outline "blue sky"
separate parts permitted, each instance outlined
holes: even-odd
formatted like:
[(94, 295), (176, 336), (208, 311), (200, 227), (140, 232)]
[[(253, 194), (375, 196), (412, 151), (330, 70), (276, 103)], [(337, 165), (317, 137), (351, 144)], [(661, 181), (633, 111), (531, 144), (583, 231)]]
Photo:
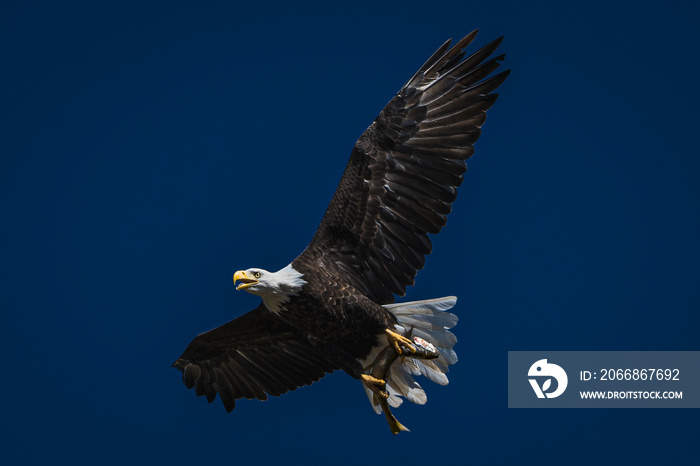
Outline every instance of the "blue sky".
[[(695, 410), (508, 410), (506, 352), (516, 350), (697, 350), (700, 300), (698, 109), (700, 13), (690, 2), (357, 2), (340, 7), (325, 3), (139, 2), (115, 2), (26, 2), (0, 6), (0, 148), (2, 322), (0, 335), (5, 356), (0, 431), (8, 464), (171, 464), (291, 461), (310, 456), (310, 463), (356, 464), (365, 461), (449, 462), (455, 464), (562, 461), (580, 465), (605, 458), (642, 464), (677, 461), (698, 453)], [(331, 197), (355, 140), (394, 94), (445, 38), (458, 38), (479, 27), (478, 46), (505, 34), (506, 66), (513, 70), (488, 118), (453, 211), (407, 300), (456, 294), (460, 362), (453, 368), (449, 387), (425, 383), (428, 405), (400, 407), (394, 414), (414, 432), (392, 438), (383, 418), (373, 413), (359, 384), (341, 372), (275, 400), (240, 402), (231, 414), (187, 391), (170, 365), (194, 336), (256, 307), (256, 297), (233, 290), (232, 272), (253, 266), (275, 271), (288, 263), (307, 245)]]

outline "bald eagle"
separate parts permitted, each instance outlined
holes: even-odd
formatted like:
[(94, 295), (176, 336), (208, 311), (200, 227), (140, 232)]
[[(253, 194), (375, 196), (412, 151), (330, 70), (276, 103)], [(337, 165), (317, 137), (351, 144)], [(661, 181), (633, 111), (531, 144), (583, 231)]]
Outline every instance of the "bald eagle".
[[(218, 395), (229, 413), (239, 398), (264, 400), (313, 383), (334, 370), (341, 370), (361, 381), (377, 414), (400, 405), (403, 398), (418, 404), (426, 403), (426, 394), (413, 377), (422, 375), (439, 384), (447, 384), (447, 368), (458, 360), (453, 347), (458, 339), (448, 330), (458, 323), (456, 315), (446, 312), (456, 304), (455, 296), (416, 302), (395, 303), (396, 296), (403, 296), (433, 248), (428, 235), (440, 233), (453, 202), (487, 113), (498, 97), (493, 92), (505, 81), (509, 71), (494, 74), (505, 55), (492, 56), (503, 38), (496, 39), (465, 58), (465, 49), (478, 33), (474, 31), (451, 47), (451, 40), (446, 41), (405, 84), (356, 142), (338, 187), (309, 246), (287, 266), (273, 273), (257, 267), (235, 272), (233, 279), (236, 288), (262, 297), (259, 307), (217, 328), (197, 336), (173, 365), (182, 372), (183, 383), (211, 403)], [(417, 346), (419, 341), (435, 349), (433, 356), (421, 359)], [(397, 355), (387, 360), (386, 349), (392, 347)]]

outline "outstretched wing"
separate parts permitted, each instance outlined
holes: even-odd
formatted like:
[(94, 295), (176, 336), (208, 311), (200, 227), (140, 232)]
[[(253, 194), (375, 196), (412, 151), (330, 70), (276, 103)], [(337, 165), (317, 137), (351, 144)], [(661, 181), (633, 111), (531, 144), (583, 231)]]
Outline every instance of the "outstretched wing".
[(438, 233), (444, 225), (466, 170), (466, 159), (471, 156), (487, 112), (498, 96), (492, 93), (506, 78), (509, 71), (490, 76), (498, 67), (505, 55), (489, 58), (501, 43), (502, 38), (488, 44), (465, 59), (463, 49), (477, 36), (475, 30), (450, 49), (450, 39), (438, 49), (388, 104), (356, 143), (339, 185), (312, 242), (297, 260), (306, 261), (325, 261), (328, 265), (340, 267), (353, 285), (376, 302), (384, 304), (393, 302), (396, 295), (403, 296), (407, 286), (413, 285), (416, 272), (424, 266), (425, 256), (431, 252), (432, 244), (427, 235)]
[(184, 384), (189, 388), (195, 388), (197, 396), (205, 396), (210, 403), (219, 395), (227, 411), (234, 410), (236, 399), (242, 398), (266, 400), (269, 395), (277, 396), (301, 386), (311, 384), (336, 369), (302, 334), (273, 315), (262, 303), (259, 307), (217, 328), (199, 335), (190, 344), (182, 355), (173, 365), (182, 372)]

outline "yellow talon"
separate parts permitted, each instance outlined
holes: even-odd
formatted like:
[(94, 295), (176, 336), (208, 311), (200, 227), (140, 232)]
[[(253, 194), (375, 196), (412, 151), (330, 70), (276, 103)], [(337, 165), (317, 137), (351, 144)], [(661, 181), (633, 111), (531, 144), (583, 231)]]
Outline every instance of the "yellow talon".
[(372, 391), (374, 395), (384, 399), (388, 399), (389, 395), (386, 389), (386, 381), (381, 379), (376, 378), (368, 374), (361, 374), (361, 379), (364, 385)]
[(360, 376), (363, 382), (367, 385), (384, 386), (386, 382), (384, 380), (376, 378), (368, 374), (361, 374)]
[[(413, 354), (417, 352), (416, 348), (411, 340), (387, 328), (385, 331), (387, 337), (390, 344), (398, 355), (402, 355)], [(405, 348), (405, 350), (401, 348)]]

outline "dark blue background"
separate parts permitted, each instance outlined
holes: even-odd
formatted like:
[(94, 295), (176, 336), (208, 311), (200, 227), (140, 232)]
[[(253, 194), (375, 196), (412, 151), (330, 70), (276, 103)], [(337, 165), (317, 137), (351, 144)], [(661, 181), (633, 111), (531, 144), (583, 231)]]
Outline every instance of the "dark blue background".
[[(700, 199), (698, 136), (700, 14), (692, 2), (411, 2), (286, 3), (172, 2), (5, 2), (0, 8), (0, 185), (2, 204), (2, 389), (2, 454), (9, 464), (225, 464), (288, 462), (307, 458), (310, 464), (384, 464), (388, 462), (469, 464), (620, 461), (644, 464), (679, 461), (699, 453), (696, 410), (507, 410), (507, 350), (698, 350)], [(354, 141), (404, 82), (447, 37), (459, 38), (478, 26), (478, 46), (502, 34), (512, 73), (488, 119), (447, 227), (434, 239), (435, 249), (406, 300), (458, 294), (458, 362), (446, 388), (426, 382), (428, 405), (403, 407), (394, 412), (413, 432), (392, 438), (383, 418), (372, 413), (360, 384), (340, 372), (276, 400), (240, 402), (232, 415), (185, 389), (171, 364), (194, 336), (255, 307), (258, 298), (234, 290), (231, 279), (234, 270), (256, 266), (276, 271), (292, 260), (310, 240), (340, 177)]]

